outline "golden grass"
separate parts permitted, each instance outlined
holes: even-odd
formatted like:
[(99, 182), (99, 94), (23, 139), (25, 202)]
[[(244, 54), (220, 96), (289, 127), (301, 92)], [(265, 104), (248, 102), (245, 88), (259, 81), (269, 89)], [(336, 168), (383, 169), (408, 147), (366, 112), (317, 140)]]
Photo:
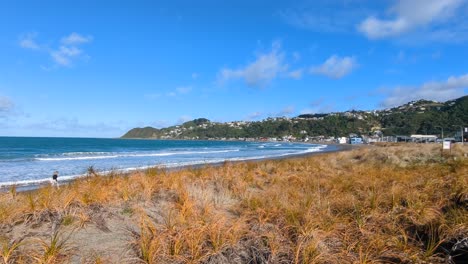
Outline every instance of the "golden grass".
[[(88, 177), (59, 188), (45, 187), (31, 193), (17, 193), (15, 189), (0, 195), (0, 227), (14, 228), (19, 223), (34, 223), (53, 221), (44, 216), (59, 218), (62, 226), (81, 230), (93, 224), (93, 207), (120, 208), (120, 214), (129, 218), (133, 228), (128, 242), (136, 258), (145, 263), (245, 263), (250, 261), (276, 263), (361, 263), (442, 261), (442, 246), (459, 238), (468, 236), (468, 213), (466, 207), (468, 196), (468, 161), (463, 155), (467, 148), (457, 148), (450, 154), (441, 154), (438, 145), (413, 144), (369, 147), (346, 152), (326, 154), (316, 156), (281, 160), (224, 164), (220, 166), (167, 171), (154, 168), (126, 175), (99, 176), (94, 170)], [(39, 262), (63, 261), (71, 254), (55, 233), (48, 241), (44, 240), (35, 247), (37, 252), (42, 249), (42, 255), (29, 259), (25, 255), (30, 248), (24, 246), (8, 232), (3, 244), (2, 256), (5, 263), (13, 258)], [(98, 257), (95, 262), (101, 262), (105, 258)]]

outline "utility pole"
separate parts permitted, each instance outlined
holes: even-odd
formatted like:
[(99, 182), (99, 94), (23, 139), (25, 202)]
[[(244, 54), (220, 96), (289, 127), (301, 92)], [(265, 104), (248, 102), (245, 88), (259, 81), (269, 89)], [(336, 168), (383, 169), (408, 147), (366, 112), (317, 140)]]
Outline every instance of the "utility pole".
[[(461, 143), (464, 144), (464, 126), (462, 125), (460, 126), (459, 126), (461, 130), (460, 129), (461, 135), (460, 133)], [(451, 126), (458, 127), (458, 125), (457, 125), (453, 125)]]
[[(463, 126), (462, 128), (462, 134), (464, 131), (468, 132), (468, 127), (465, 127), (463, 131)], [(463, 144), (466, 144), (464, 142), (466, 141), (463, 141)], [(463, 133), (462, 136), (463, 138)]]
[(464, 126), (461, 126), (461, 140), (463, 146), (464, 144)]
[(437, 129), (437, 127), (441, 128), (441, 137), (443, 141), (444, 135), (444, 131), (442, 126), (435, 126)]
[(461, 128), (461, 136), (460, 134), (461, 138), (462, 146), (464, 143), (464, 130), (462, 125)]

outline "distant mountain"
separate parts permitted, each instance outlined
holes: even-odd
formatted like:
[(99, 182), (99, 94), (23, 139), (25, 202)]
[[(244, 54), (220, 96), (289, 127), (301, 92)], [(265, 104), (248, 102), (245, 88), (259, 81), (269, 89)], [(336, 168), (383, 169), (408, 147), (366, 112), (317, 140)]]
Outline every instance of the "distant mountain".
[(260, 121), (239, 121), (220, 123), (201, 118), (186, 122), (180, 125), (159, 129), (151, 127), (130, 129), (122, 138), (184, 139), (235, 139), (269, 137), (292, 137), (299, 138), (323, 136), (328, 137), (346, 136), (352, 133), (360, 135), (386, 135), (384, 136), (419, 134), (434, 134), (439, 135), (442, 127), (447, 135), (453, 135), (455, 131), (459, 131), (462, 125), (468, 126), (468, 95), (455, 100), (451, 100), (444, 103), (425, 100), (413, 101), (403, 105), (385, 110), (363, 111), (356, 110), (343, 112), (312, 114), (306, 114), (291, 118), (282, 117), (270, 118)]

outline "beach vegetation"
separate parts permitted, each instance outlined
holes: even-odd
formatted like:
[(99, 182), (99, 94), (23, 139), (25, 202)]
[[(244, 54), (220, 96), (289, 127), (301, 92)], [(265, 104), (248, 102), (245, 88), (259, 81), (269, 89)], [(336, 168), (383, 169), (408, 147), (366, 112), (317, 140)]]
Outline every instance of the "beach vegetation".
[(2, 263), (3, 264), (7, 264), (16, 263), (20, 262), (21, 257), (19, 253), (20, 253), (20, 247), (24, 244), (23, 239), (16, 240), (10, 241), (6, 238), (4, 237), (0, 237), (0, 255)]
[(70, 258), (73, 250), (68, 243), (68, 240), (72, 233), (71, 231), (67, 236), (58, 229), (52, 233), (48, 239), (37, 239), (37, 246), (33, 254), (33, 259), (40, 263), (48, 264), (53, 263), (62, 263), (66, 260)]

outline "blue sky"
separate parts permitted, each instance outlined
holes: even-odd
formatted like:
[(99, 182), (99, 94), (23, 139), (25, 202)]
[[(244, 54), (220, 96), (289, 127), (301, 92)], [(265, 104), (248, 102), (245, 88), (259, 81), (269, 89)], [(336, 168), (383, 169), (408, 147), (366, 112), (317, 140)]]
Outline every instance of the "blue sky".
[(0, 132), (0, 136), (43, 136), (118, 137), (130, 128), (146, 126), (165, 127), (203, 116), (213, 121), (258, 120), (271, 116), (296, 116), (303, 113), (314, 113), (360, 109), (364, 110), (386, 108), (422, 98), (443, 101), (466, 95), (468, 86), (468, 0), (367, 1), (363, 0), (290, 1), (50, 1), (0, 1)]

